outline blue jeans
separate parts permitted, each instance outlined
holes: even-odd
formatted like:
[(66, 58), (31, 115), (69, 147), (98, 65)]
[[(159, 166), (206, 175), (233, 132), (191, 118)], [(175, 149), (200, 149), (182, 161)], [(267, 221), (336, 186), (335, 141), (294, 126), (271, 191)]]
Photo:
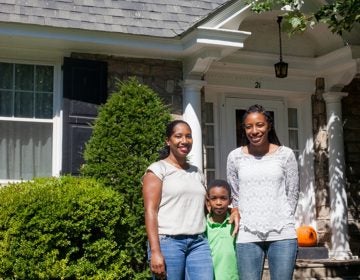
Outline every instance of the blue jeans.
[(297, 243), (297, 239), (286, 239), (288, 240), (271, 241), (247, 243), (237, 243), (236, 245), (238, 268), (241, 279), (252, 280), (261, 280), (262, 276), (265, 257), (266, 256), (268, 260), (271, 280), (291, 280), (293, 274), (296, 258), (298, 246)]
[[(165, 260), (167, 280), (208, 280), (213, 279), (213, 267), (210, 248), (207, 240), (203, 234), (199, 234), (197, 235), (176, 235), (172, 236), (166, 235), (160, 235), (159, 238), (161, 250)], [(148, 258), (151, 259), (151, 253), (148, 245)]]

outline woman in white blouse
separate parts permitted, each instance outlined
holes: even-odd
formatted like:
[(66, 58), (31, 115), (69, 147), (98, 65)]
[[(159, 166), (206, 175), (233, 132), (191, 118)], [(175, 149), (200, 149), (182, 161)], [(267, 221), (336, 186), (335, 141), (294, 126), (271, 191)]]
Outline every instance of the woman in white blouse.
[(229, 153), (227, 161), (227, 179), (232, 188), (233, 200), (233, 206), (238, 209), (241, 217), (239, 232), (237, 236), (236, 245), (239, 272), (241, 279), (252, 280), (261, 280), (265, 257), (268, 259), (271, 280), (291, 280), (295, 264), (298, 245), (295, 227), (295, 220), (294, 216), (297, 204), (299, 192), (299, 181), (297, 161), (293, 152), (290, 148), (281, 145), (275, 131), (271, 115), (260, 105), (252, 105), (244, 114), (242, 126), (242, 146)]

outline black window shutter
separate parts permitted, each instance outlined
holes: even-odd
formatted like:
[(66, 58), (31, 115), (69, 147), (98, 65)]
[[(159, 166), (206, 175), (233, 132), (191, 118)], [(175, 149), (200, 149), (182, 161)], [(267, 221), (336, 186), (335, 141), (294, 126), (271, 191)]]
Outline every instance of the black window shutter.
[(98, 106), (106, 102), (107, 96), (107, 62), (68, 58), (64, 58), (63, 73), (63, 146), (62, 169), (62, 174), (68, 174), (77, 175), (81, 166), (84, 162), (83, 155), (85, 144), (90, 137), (92, 132), (91, 125), (98, 113)]

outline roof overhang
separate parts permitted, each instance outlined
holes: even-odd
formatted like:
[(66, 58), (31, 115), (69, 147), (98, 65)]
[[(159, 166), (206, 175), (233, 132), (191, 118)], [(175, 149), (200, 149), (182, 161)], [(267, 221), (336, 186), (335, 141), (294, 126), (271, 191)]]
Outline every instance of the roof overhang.
[(20, 47), (41, 50), (50, 48), (55, 51), (92, 53), (121, 56), (143, 57), (154, 58), (182, 59), (206, 47), (223, 49), (224, 54), (230, 49), (237, 49), (242, 47), (245, 39), (250, 33), (231, 30), (198, 27), (183, 37), (165, 38), (145, 36), (140, 36), (108, 32), (90, 31), (76, 29), (47, 27), (41, 26), (20, 24), (0, 23), (0, 47), (18, 48)]

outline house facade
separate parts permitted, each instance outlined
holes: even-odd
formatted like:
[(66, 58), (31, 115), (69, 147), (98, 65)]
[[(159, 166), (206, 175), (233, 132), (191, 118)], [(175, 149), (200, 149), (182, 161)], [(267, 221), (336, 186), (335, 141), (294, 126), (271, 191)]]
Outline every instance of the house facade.
[[(174, 117), (186, 120), (192, 127), (194, 143), (190, 161), (204, 170), (208, 180), (226, 177), (226, 157), (237, 145), (241, 115), (248, 106), (258, 103), (273, 113), (277, 133), (282, 143), (292, 148), (298, 157), (301, 178), (301, 191), (297, 215), (298, 225), (312, 225), (319, 233), (319, 244), (328, 247), (330, 258), (348, 259), (360, 254), (359, 197), (360, 162), (359, 118), (360, 70), (360, 28), (342, 36), (332, 34), (324, 25), (318, 25), (302, 34), (290, 37), (282, 33), (283, 60), (289, 64), (288, 77), (275, 78), (274, 66), (279, 60), (279, 35), (277, 17), (283, 11), (275, 11), (257, 15), (243, 1), (207, 0), (127, 1), (95, 0), (21, 1), (0, 1), (0, 183), (34, 178), (36, 176), (58, 176), (62, 174), (77, 174), (82, 163), (82, 151), (91, 134), (91, 124), (97, 114), (97, 109), (114, 89), (116, 81), (134, 76), (155, 90), (170, 107)], [(323, 2), (315, 0), (305, 2), (304, 10), (312, 11)]]

